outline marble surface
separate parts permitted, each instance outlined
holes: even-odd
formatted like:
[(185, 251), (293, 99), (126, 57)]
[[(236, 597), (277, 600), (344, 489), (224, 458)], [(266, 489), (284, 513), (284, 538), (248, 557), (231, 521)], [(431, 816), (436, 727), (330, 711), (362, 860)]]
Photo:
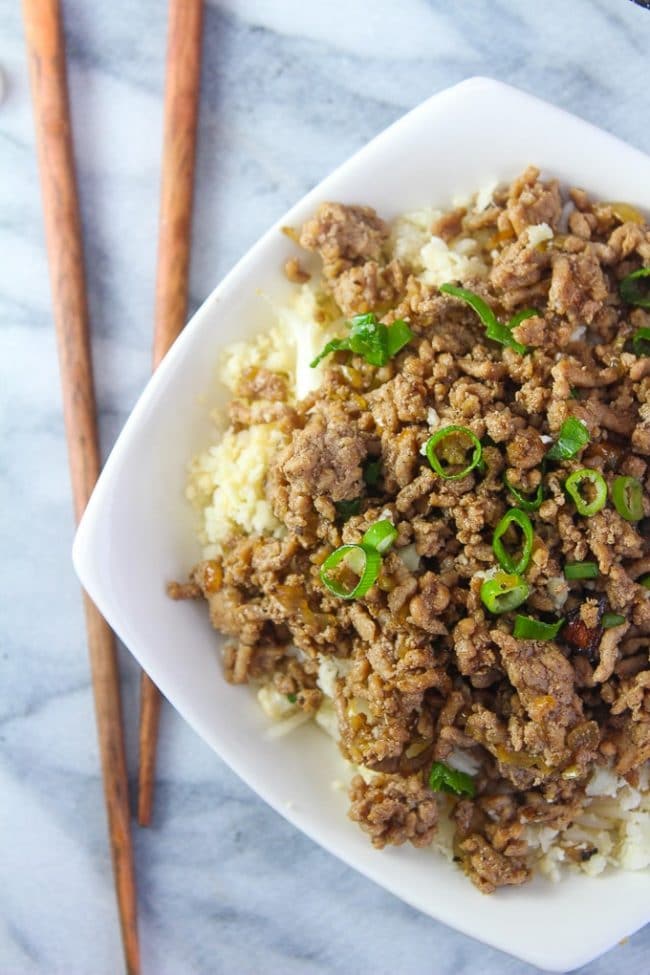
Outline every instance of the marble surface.
[[(79, 594), (69, 557), (73, 528), (19, 3), (0, 4), (0, 64), (8, 82), (0, 110), (0, 417), (0, 519), (2, 598), (0, 602), (0, 970), (3, 975), (110, 975), (121, 968)], [(194, 308), (265, 228), (328, 171), (399, 115), (435, 91), (475, 73), (490, 74), (552, 100), (650, 152), (650, 131), (645, 123), (650, 12), (626, 0), (464, 1), (424, 0), (330, 0), (329, 4), (291, 0), (223, 0), (206, 8), (204, 69), (191, 294)], [(159, 975), (360, 973), (532, 975), (535, 969), (463, 937), (408, 908), (316, 847), (258, 800), (168, 707), (163, 711), (155, 825), (135, 834), (145, 972)], [(164, 0), (65, 0), (74, 124), (84, 222), (103, 451), (108, 451), (149, 375), (166, 15)], [(620, 975), (647, 970), (650, 928), (582, 970), (582, 975)], [(121, 654), (131, 771), (136, 772), (137, 670), (125, 650)]]

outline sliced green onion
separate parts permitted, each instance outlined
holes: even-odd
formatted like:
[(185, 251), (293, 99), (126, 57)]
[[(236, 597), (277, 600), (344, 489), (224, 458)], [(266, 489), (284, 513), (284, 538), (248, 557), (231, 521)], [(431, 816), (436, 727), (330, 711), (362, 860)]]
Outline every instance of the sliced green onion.
[(359, 498), (349, 500), (342, 500), (338, 502), (335, 502), (335, 507), (338, 514), (343, 521), (347, 521), (351, 517), (360, 513), (361, 503), (361, 499)]
[(564, 624), (565, 620), (563, 617), (555, 623), (547, 623), (528, 617), (517, 614), (515, 620), (513, 634), (516, 638), (531, 639), (543, 641), (555, 639), (558, 633)]
[(453, 768), (441, 762), (434, 762), (429, 775), (428, 784), (430, 789), (435, 792), (443, 792), (455, 795), (466, 795), (472, 798), (475, 794), (476, 790), (473, 778), (468, 774)]
[(612, 628), (626, 622), (626, 616), (611, 612), (607, 612), (603, 614), (601, 622), (603, 628), (606, 629)]
[[(532, 553), (534, 537), (533, 526), (527, 514), (517, 508), (511, 508), (499, 521), (494, 532), (492, 545), (495, 556), (503, 569), (508, 572), (517, 575), (523, 574), (528, 566)], [(501, 540), (511, 525), (518, 525), (523, 535), (521, 554), (517, 560), (506, 550)]]
[[(426, 455), (433, 470), (444, 479), (455, 480), (463, 478), (481, 463), (483, 446), (473, 432), (465, 427), (457, 425), (450, 425), (439, 430), (430, 437), (426, 444)], [(466, 448), (456, 442), (463, 439), (467, 440), (472, 448), (472, 454), (469, 464), (466, 464)], [(447, 463), (447, 467), (443, 466), (436, 450), (440, 447), (444, 459)], [(462, 467), (450, 474), (451, 467)], [(442, 449), (444, 444), (444, 453)]]
[(294, 693), (290, 693), (286, 695), (288, 700), (291, 704), (295, 704), (297, 701), (297, 695)]
[(643, 516), (643, 490), (640, 481), (633, 477), (627, 476), (618, 476), (613, 482), (611, 488), (612, 500), (617, 511), (625, 520), (633, 522), (639, 521)]
[[(368, 546), (356, 544), (345, 544), (333, 551), (323, 563), (320, 570), (320, 578), (330, 592), (343, 599), (355, 599), (363, 597), (373, 585), (378, 577), (381, 564), (381, 556), (376, 550)], [(357, 581), (352, 585), (347, 585), (338, 579), (336, 573), (344, 568), (351, 574), (357, 577)]]
[(597, 563), (590, 561), (583, 561), (581, 562), (570, 562), (565, 564), (564, 571), (565, 578), (572, 580), (581, 579), (594, 579), (598, 577), (599, 573), (599, 569)]
[(362, 545), (368, 546), (383, 555), (391, 548), (398, 534), (397, 530), (390, 520), (385, 519), (377, 522), (370, 527), (364, 534), (362, 538)]
[(639, 357), (646, 356), (650, 356), (650, 327), (642, 327), (637, 329), (632, 338), (632, 342), (634, 353)]
[[(569, 475), (565, 483), (565, 489), (574, 502), (578, 513), (586, 517), (591, 517), (603, 508), (607, 499), (607, 486), (605, 480), (599, 472), (593, 469), (583, 468)], [(592, 487), (593, 496), (591, 500), (586, 500), (582, 492), (583, 481)]]
[(366, 485), (373, 487), (377, 485), (381, 474), (381, 460), (378, 459), (366, 461), (363, 470), (363, 477)]
[(439, 287), (440, 292), (451, 295), (464, 301), (476, 312), (486, 328), (486, 337), (512, 349), (522, 355), (528, 351), (527, 347), (515, 340), (511, 333), (511, 329), (525, 319), (538, 313), (529, 309), (520, 313), (512, 319), (509, 325), (505, 325), (499, 322), (494, 312), (486, 302), (478, 295), (466, 289), (461, 288), (447, 282)]
[(622, 298), (629, 304), (645, 308), (650, 308), (650, 268), (642, 268), (631, 273), (621, 280), (619, 284), (619, 291)]
[(519, 575), (498, 571), (494, 576), (484, 581), (480, 590), (480, 596), (483, 603), (491, 613), (500, 614), (516, 608), (522, 604), (528, 597), (530, 589), (525, 580)]
[(323, 359), (332, 352), (344, 350), (363, 356), (370, 365), (383, 366), (409, 342), (414, 335), (404, 320), (397, 320), (388, 326), (379, 322), (375, 313), (371, 312), (366, 314), (354, 316), (349, 323), (350, 333), (347, 338), (330, 340), (310, 365), (314, 369)]
[(413, 333), (404, 320), (397, 319), (387, 327), (387, 336), (386, 345), (388, 358), (391, 358), (404, 348), (413, 337)]
[(543, 502), (543, 485), (541, 481), (538, 485), (535, 494), (531, 497), (526, 495), (517, 488), (511, 484), (505, 473), (503, 479), (507, 489), (512, 495), (517, 502), (518, 506), (525, 511), (537, 511)]
[(650, 574), (641, 577), (638, 582), (641, 586), (647, 589), (650, 589)]
[(571, 459), (585, 446), (589, 443), (590, 438), (589, 433), (584, 423), (575, 417), (569, 417), (562, 424), (557, 442), (550, 448), (546, 455), (548, 459), (557, 461)]
[(320, 362), (330, 354), (337, 351), (350, 351), (350, 341), (348, 337), (344, 339), (335, 339), (328, 341), (319, 354), (310, 362), (310, 368), (314, 368), (318, 366)]

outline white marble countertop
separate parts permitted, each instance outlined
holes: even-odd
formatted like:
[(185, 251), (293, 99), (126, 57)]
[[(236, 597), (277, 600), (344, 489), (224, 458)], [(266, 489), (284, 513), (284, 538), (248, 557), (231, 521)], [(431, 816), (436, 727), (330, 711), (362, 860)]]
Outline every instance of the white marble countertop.
[[(80, 600), (69, 557), (73, 526), (19, 4), (4, 3), (0, 11), (0, 63), (8, 83), (0, 111), (0, 311), (3, 344), (0, 358), (2, 599), (0, 603), (0, 972), (4, 975), (113, 975), (122, 968), (107, 845)], [(206, 9), (203, 89), (191, 294), (194, 308), (265, 228), (333, 167), (399, 115), (437, 90), (473, 74), (490, 74), (547, 98), (650, 152), (647, 101), (650, 12), (628, 0), (457, 0), (329, 0), (221, 0)], [(420, 915), (320, 850), (257, 799), (168, 707), (163, 712), (155, 825), (135, 833), (144, 971), (158, 975), (359, 973), (533, 975), (533, 968), (478, 944)], [(86, 241), (102, 446), (108, 451), (149, 374), (154, 280), (166, 12), (164, 0), (64, 0), (70, 61), (70, 79)], [(650, 927), (583, 971), (584, 975), (623, 975), (647, 970)], [(137, 671), (126, 651), (121, 654), (131, 770), (136, 773)]]

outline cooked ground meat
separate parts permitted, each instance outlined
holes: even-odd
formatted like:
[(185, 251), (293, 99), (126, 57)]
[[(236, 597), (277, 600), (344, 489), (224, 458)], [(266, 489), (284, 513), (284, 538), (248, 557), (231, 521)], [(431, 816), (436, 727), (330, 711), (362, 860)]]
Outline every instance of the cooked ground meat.
[[(233, 682), (264, 681), (310, 713), (322, 704), (317, 680), (319, 660), (331, 658), (342, 664), (333, 685), (341, 751), (347, 760), (368, 770), (352, 780), (350, 814), (376, 845), (432, 842), (440, 807), (428, 783), (433, 761), (453, 766), (456, 753), (465, 751), (477, 767), (471, 798), (452, 796), (456, 857), (480, 891), (525, 882), (531, 873), (523, 827), (530, 822), (565, 830), (585, 805), (585, 787), (596, 766), (608, 759), (620, 774), (633, 777), (650, 757), (650, 592), (643, 581), (650, 572), (650, 359), (637, 354), (630, 339), (636, 329), (648, 327), (649, 313), (629, 307), (619, 295), (619, 280), (650, 261), (649, 227), (617, 218), (614, 206), (594, 203), (583, 190), (571, 190), (568, 223), (561, 189), (531, 166), (484, 211), (458, 209), (440, 218), (432, 230), (449, 242), (475, 234), (489, 273), (481, 280), (461, 282), (485, 301), (501, 323), (532, 305), (536, 311), (513, 329), (525, 352), (490, 339), (475, 311), (422, 279), (406, 262), (393, 259), (388, 225), (369, 207), (324, 203), (302, 229), (299, 243), (322, 258), (324, 301), (335, 302), (344, 317), (373, 311), (384, 326), (405, 318), (413, 335), (407, 345), (380, 367), (347, 350), (331, 356), (321, 388), (290, 407), (285, 378), (262, 369), (243, 375), (230, 411), (235, 424), (280, 418), (289, 443), (272, 461), (266, 480), (267, 496), (285, 537), (233, 537), (223, 555), (195, 566), (189, 583), (169, 587), (172, 598), (206, 597), (213, 625), (232, 640), (225, 653), (226, 677)], [(524, 606), (496, 614), (483, 600), (482, 586), (495, 573), (494, 530), (505, 512), (518, 504), (513, 490), (542, 502), (528, 513), (533, 532), (530, 560), (522, 570), (530, 591)], [(355, 545), (378, 520), (391, 520), (398, 532), (391, 552), (384, 553), (373, 585), (358, 599), (341, 599), (324, 584), (320, 569), (325, 559), (342, 544)], [(433, 431), (452, 425), (465, 427), (481, 441), (482, 463), (453, 479), (436, 473), (422, 451)], [(605, 479), (607, 502), (591, 517), (584, 516), (564, 486), (568, 476), (587, 466)], [(564, 459), (547, 459), (548, 448), (571, 417), (583, 421), (590, 440)], [(614, 481), (619, 476), (634, 477), (641, 495), (635, 519), (616, 507)], [(554, 638), (513, 636), (516, 612), (548, 624), (564, 618)], [(463, 468), (469, 457), (453, 438), (438, 443), (438, 460)], [(597, 577), (564, 578), (568, 561), (595, 563)], [(292, 281), (306, 278), (296, 257), (285, 268)], [(502, 541), (513, 554), (522, 541), (512, 528)]]

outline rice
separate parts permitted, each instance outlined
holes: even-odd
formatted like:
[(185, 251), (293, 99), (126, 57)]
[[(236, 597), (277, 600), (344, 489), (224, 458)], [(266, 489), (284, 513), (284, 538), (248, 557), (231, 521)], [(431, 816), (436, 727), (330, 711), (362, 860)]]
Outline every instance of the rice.
[[(231, 536), (252, 533), (282, 537), (286, 530), (274, 515), (263, 488), (271, 459), (289, 442), (278, 422), (252, 425), (239, 431), (228, 428), (217, 441), (190, 462), (186, 495), (202, 516), (198, 536), (207, 559), (218, 555)], [(243, 376), (255, 369), (263, 368), (286, 376), (293, 400), (302, 398), (322, 381), (322, 366), (311, 368), (310, 364), (323, 346), (340, 328), (340, 322), (323, 314), (323, 300), (313, 288), (306, 285), (299, 290), (291, 306), (272, 307), (274, 321), (270, 328), (249, 340), (229, 344), (221, 354), (216, 378), (234, 394)], [(224, 418), (218, 412), (213, 416), (217, 429), (223, 426)]]

